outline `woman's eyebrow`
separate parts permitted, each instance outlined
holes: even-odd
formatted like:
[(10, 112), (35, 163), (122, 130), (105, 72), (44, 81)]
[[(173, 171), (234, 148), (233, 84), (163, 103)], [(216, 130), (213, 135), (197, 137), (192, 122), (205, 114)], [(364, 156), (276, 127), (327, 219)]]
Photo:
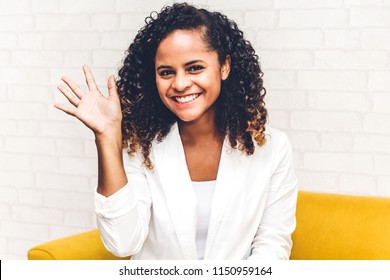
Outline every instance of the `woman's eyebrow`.
[[(202, 62), (204, 61), (197, 59), (199, 60), (192, 60), (188, 62), (187, 61), (184, 65), (186, 68), (187, 66), (197, 63)], [(165, 69), (170, 69), (174, 68), (171, 66), (165, 65), (162, 65), (158, 66), (156, 70)]]

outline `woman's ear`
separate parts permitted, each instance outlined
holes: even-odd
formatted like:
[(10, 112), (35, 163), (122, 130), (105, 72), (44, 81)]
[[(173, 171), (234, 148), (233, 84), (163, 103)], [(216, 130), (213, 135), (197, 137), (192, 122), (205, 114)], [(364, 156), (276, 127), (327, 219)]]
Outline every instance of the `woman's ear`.
[(230, 55), (227, 55), (225, 60), (221, 67), (221, 78), (222, 80), (226, 80), (228, 77), (230, 72), (231, 60)]

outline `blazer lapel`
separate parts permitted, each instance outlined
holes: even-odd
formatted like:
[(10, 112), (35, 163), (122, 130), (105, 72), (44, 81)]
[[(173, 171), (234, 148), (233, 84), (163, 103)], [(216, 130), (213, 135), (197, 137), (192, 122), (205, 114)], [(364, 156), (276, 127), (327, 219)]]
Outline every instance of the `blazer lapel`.
[(232, 199), (232, 195), (237, 186), (237, 180), (240, 168), (242, 167), (240, 162), (245, 155), (236, 149), (231, 148), (230, 143), (226, 137), (223, 147), (217, 176), (217, 180), (211, 209), (209, 226), (206, 244), (205, 255), (206, 260), (212, 253), (212, 248), (217, 235), (222, 233), (218, 233), (219, 226), (223, 218), (224, 213), (229, 201)]
[(179, 133), (177, 124), (174, 124), (166, 138), (160, 143), (155, 142), (153, 149), (154, 157), (165, 196), (170, 215), (176, 231), (178, 239), (182, 249), (185, 259), (197, 259), (197, 254), (195, 241), (197, 214), (197, 202), (186, 163), (184, 151)]

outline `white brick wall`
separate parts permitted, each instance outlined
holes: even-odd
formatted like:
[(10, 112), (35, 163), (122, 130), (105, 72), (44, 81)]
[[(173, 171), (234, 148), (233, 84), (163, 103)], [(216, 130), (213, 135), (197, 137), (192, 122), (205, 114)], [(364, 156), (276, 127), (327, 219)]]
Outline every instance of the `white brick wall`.
[[(77, 121), (51, 107), (53, 103), (65, 99), (55, 90), (62, 75), (70, 76), (83, 86), (84, 80), (80, 66), (85, 63), (92, 65), (98, 83), (105, 89), (107, 76), (116, 72), (125, 50), (149, 13), (173, 1), (97, 0), (24, 0), (12, 1), (0, 0), (0, 259), (25, 259), (28, 248), (42, 242), (91, 229), (96, 227), (93, 205), (93, 192), (97, 179), (96, 153), (92, 133)], [(238, 23), (257, 50), (263, 68), (271, 125), (286, 131), (292, 143), (300, 190), (304, 190), (362, 195), (390, 196), (390, 2), (386, 0), (259, 0), (242, 1), (232, 0), (192, 0), (194, 4), (224, 12)]]

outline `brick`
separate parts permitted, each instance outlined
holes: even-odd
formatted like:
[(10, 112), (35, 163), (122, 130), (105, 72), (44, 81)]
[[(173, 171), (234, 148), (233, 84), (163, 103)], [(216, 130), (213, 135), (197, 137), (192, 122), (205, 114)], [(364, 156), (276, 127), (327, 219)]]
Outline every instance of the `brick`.
[(92, 175), (96, 174), (97, 172), (97, 159), (95, 158), (90, 159), (88, 158), (84, 158), (78, 157), (80, 158), (72, 157), (62, 157), (60, 158), (59, 159), (59, 171), (66, 174)]
[(10, 205), (4, 204), (0, 204), (0, 219), (5, 220), (10, 220), (11, 218), (11, 209)]
[(374, 106), (373, 107), (373, 111), (380, 113), (389, 113), (390, 111), (389, 105), (387, 104), (390, 104), (390, 94), (388, 93), (378, 93), (373, 95), (373, 102)]
[(49, 87), (45, 86), (23, 85), (10, 85), (8, 88), (8, 98), (10, 101), (33, 102), (37, 101), (38, 102), (49, 102), (51, 103), (53, 99), (52, 97), (52, 93), (53, 89)]
[(115, 31), (117, 32), (103, 32), (101, 36), (102, 36), (102, 47), (107, 49), (120, 51), (120, 57), (124, 57), (126, 53), (124, 53), (128, 48), (132, 42), (135, 36), (135, 32), (127, 31), (123, 32), (119, 32)]
[(353, 8), (350, 11), (350, 25), (352, 26), (365, 27), (363, 28), (370, 27), (390, 27), (390, 8), (383, 7), (375, 7)]
[(361, 6), (372, 6), (381, 5), (382, 3), (382, 1), (380, 0), (345, 0), (345, 5), (346, 7)]
[(356, 90), (362, 90), (367, 88), (367, 76), (365, 72), (361, 71), (299, 71), (298, 74), (298, 89), (323, 90), (346, 90), (351, 91)]
[(390, 159), (390, 155), (376, 155), (375, 158), (375, 174), (390, 176), (390, 169), (389, 165)]
[[(140, 29), (145, 25), (145, 17), (149, 15), (149, 11), (148, 13), (135, 13), (132, 11), (133, 13), (121, 13), (120, 18), (120, 30), (125, 30), (137, 32)], [(133, 37), (131, 35), (132, 40), (136, 33), (135, 33)]]
[(19, 199), (19, 203), (23, 205), (38, 206), (43, 206), (44, 191), (42, 190), (23, 188), (19, 188), (18, 191)]
[(304, 170), (305, 171), (298, 171), (297, 174), (299, 185), (299, 189), (305, 191), (317, 192), (334, 193), (338, 193), (338, 174), (335, 172), (326, 172), (320, 171), (320, 172)]
[(117, 0), (115, 8), (117, 12), (145, 12), (149, 13), (153, 11), (160, 11), (163, 6), (167, 5), (172, 4), (173, 1), (158, 0), (150, 1), (145, 1), (141, 2), (134, 0)]
[(92, 157), (96, 158), (97, 156), (97, 150), (95, 141), (90, 141), (86, 140), (85, 142), (84, 140), (84, 152), (85, 156)]
[(93, 195), (90, 193), (83, 193), (66, 191), (46, 190), (44, 197), (44, 206), (52, 209), (73, 210), (90, 210), (94, 209), (94, 204)]
[(41, 121), (37, 120), (18, 120), (16, 121), (17, 127), (17, 135), (20, 136), (36, 136), (41, 135)]
[(330, 10), (322, 9), (320, 10), (281, 10), (279, 23), (280, 27), (285, 28), (340, 28), (346, 26), (348, 23), (348, 12), (344, 10), (338, 9), (332, 9)]
[(93, 227), (93, 225), (92, 221), (95, 217), (92, 211), (67, 211), (65, 215), (65, 225), (75, 227), (84, 227), (82, 228), (89, 227)]
[[(48, 81), (48, 75), (49, 73), (48, 69), (40, 68), (19, 68), (9, 67), (7, 68), (0, 68), (0, 84), (17, 85), (47, 85)], [(23, 79), (20, 78), (23, 77)]]
[(78, 31), (87, 30), (91, 28), (91, 23), (90, 16), (86, 14), (72, 15), (48, 14), (38, 14), (36, 17), (36, 29), (39, 31), (52, 31), (56, 30), (65, 31), (71, 31), (73, 30)]
[(63, 220), (63, 212), (59, 210), (51, 209), (47, 208), (37, 207), (21, 205), (16, 205), (12, 207), (13, 221), (19, 221), (23, 222), (27, 221), (32, 223), (52, 225), (50, 224), (61, 224)]
[(388, 28), (365, 28), (361, 30), (361, 46), (365, 49), (373, 49), (380, 50), (378, 49), (388, 50), (390, 47), (390, 38), (389, 34), (390, 32)]
[(29, 171), (31, 168), (31, 159), (29, 156), (16, 154), (3, 154), (0, 158), (0, 169), (6, 170), (19, 171)]
[(319, 30), (302, 30), (274, 29), (272, 30), (260, 30), (257, 37), (257, 41), (261, 49), (281, 50), (288, 49), (306, 49), (321, 48), (323, 45), (323, 33)]
[(301, 170), (303, 167), (303, 153), (295, 150), (293, 152), (293, 157), (294, 169), (297, 170)]
[(372, 173), (374, 169), (374, 160), (371, 155), (361, 154), (335, 153), (317, 152), (319, 153), (309, 152), (304, 154), (304, 168), (308, 170), (323, 171), (343, 172), (366, 173)]
[(239, 27), (241, 26), (247, 28), (269, 28), (276, 27), (278, 22), (278, 16), (277, 11), (273, 10), (252, 10), (252, 9), (245, 12), (245, 24), (239, 24), (239, 22), (238, 21)]
[(4, 67), (10, 65), (11, 63), (11, 57), (10, 52), (6, 51), (0, 51), (0, 67)]
[(46, 116), (46, 107), (44, 104), (36, 103), (21, 103), (7, 102), (0, 104), (0, 119), (36, 119), (43, 120)]
[(83, 228), (77, 227), (63, 226), (51, 225), (50, 228), (50, 240), (53, 240), (66, 237), (77, 234), (82, 233), (88, 230), (96, 229), (96, 227), (94, 228), (89, 228), (85, 227)]
[(22, 49), (26, 50), (27, 49), (31, 49), (35, 50), (44, 48), (44, 35), (43, 33), (39, 33), (35, 31), (35, 32), (22, 33), (18, 33), (17, 42), (18, 40), (18, 49)]
[(269, 117), (268, 116), (269, 122), (269, 124), (273, 127), (278, 128), (283, 130), (286, 129), (290, 128), (290, 117), (288, 113), (283, 111), (280, 111), (274, 110), (269, 112), (268, 111)]
[(99, 0), (85, 0), (81, 1), (75, 0), (59, 0), (59, 11), (62, 13), (91, 13), (89, 14), (96, 13), (101, 13), (114, 12), (115, 10), (115, 2), (113, 1)]
[(340, 112), (328, 112), (310, 111), (305, 112), (291, 112), (291, 124), (293, 129), (297, 129), (313, 131), (332, 131), (336, 132), (338, 131), (355, 132), (361, 130), (361, 120), (359, 114), (354, 113)]
[(97, 66), (98, 67), (111, 67), (115, 65), (119, 66), (122, 62), (123, 56), (123, 51), (115, 51), (103, 50), (101, 51), (94, 51), (93, 54), (93, 65)]
[(84, 155), (84, 141), (77, 139), (57, 139), (56, 142), (56, 146), (57, 154), (60, 155), (71, 155), (80, 156)]
[[(45, 156), (40, 154), (38, 155), (34, 155), (32, 158), (32, 169), (35, 171), (58, 171), (58, 158), (54, 156)], [(47, 154), (54, 154), (54, 152), (52, 153), (46, 153)], [(46, 154), (44, 153), (42, 153), (42, 154)]]
[(88, 50), (98, 48), (100, 45), (100, 35), (98, 32), (90, 31), (82, 32), (76, 31), (74, 32), (47, 32), (45, 35), (45, 48), (53, 50), (77, 50), (75, 49), (84, 50)]
[[(0, 135), (6, 136), (7, 135), (13, 135), (17, 134), (17, 130), (18, 130), (16, 122), (13, 120), (1, 119), (2, 118), (7, 116), (3, 115), (0, 117)], [(1, 108), (1, 104), (0, 106)]]
[(40, 189), (61, 190), (75, 192), (89, 192), (90, 190), (88, 176), (74, 175), (70, 176), (66, 174), (58, 173), (41, 172), (37, 172), (36, 177), (36, 186)]
[(293, 148), (299, 150), (303, 151), (307, 151), (320, 150), (321, 146), (321, 139), (319, 134), (314, 132), (298, 131), (290, 131), (288, 134), (290, 140)]
[(379, 176), (378, 181), (378, 195), (383, 196), (390, 197), (390, 176)]
[[(207, 1), (207, 7), (211, 10), (215, 10), (219, 11), (226, 10), (251, 10), (267, 8), (272, 8), (273, 5), (271, 0), (264, 0), (260, 1), (254, 0), (239, 1), (233, 0), (226, 0), (221, 2), (219, 1)], [(201, 3), (205, 2), (204, 0), (200, 1)], [(197, 4), (197, 0), (196, 4), (194, 5), (199, 5)], [(124, 1), (126, 0), (121, 0)]]
[(49, 226), (45, 225), (30, 223), (14, 221), (3, 221), (1, 226), (0, 233), (3, 236), (15, 238), (21, 238), (33, 240), (40, 240), (44, 241), (48, 240), (49, 234)]
[(314, 56), (312, 52), (308, 51), (292, 51), (294, 50), (273, 51), (261, 50), (259, 53), (259, 59), (263, 68), (267, 69), (292, 70), (311, 69), (314, 65)]
[(324, 38), (326, 48), (349, 49), (359, 49), (360, 47), (360, 31), (355, 29), (327, 29), (323, 32), (325, 32), (325, 40)]
[(31, 1), (29, 0), (20, 0), (18, 1), (14, 1), (10, 2), (6, 1), (0, 1), (0, 15), (12, 15), (27, 14), (31, 13)]
[(272, 110), (276, 109), (277, 110), (283, 110), (302, 109), (307, 107), (307, 96), (305, 92), (301, 91), (274, 90), (270, 91), (267, 91), (266, 98), (265, 102), (268, 109)]
[(376, 181), (375, 176), (370, 175), (352, 174), (341, 174), (340, 177), (340, 190), (343, 192), (354, 195), (375, 195), (376, 191)]
[(386, 135), (376, 135), (369, 133), (371, 134), (359, 134), (354, 137), (353, 142), (353, 150), (359, 152), (388, 153), (390, 153), (390, 145), (389, 147), (390, 140), (390, 136)]
[(32, 10), (34, 14), (39, 13), (49, 13), (58, 12), (59, 5), (58, 1), (48, 0), (32, 0)]
[(386, 52), (382, 51), (354, 51), (346, 50), (342, 51), (338, 50), (329, 50), (321, 51), (315, 51), (315, 65), (317, 69), (330, 69), (334, 70), (338, 69), (347, 70), (356, 70), (363, 69), (361, 70), (382, 68), (386, 69), (387, 67), (388, 56)]
[(91, 140), (94, 139), (93, 133), (83, 124), (77, 120), (73, 120), (73, 122), (59, 122), (49, 121), (42, 123), (42, 135), (45, 136), (58, 137), (72, 139), (76, 138), (77, 139)]
[(86, 50), (72, 50), (64, 53), (65, 58), (64, 59), (64, 65), (67, 66), (75, 67), (79, 68), (82, 64), (92, 65), (92, 55), (90, 51)]
[(31, 15), (2, 15), (0, 18), (0, 32), (5, 32), (12, 31), (10, 32), (23, 31), (31, 31), (34, 29), (35, 21), (33, 16)]
[(382, 90), (387, 92), (389, 90), (390, 86), (390, 78), (389, 80), (390, 71), (370, 71), (368, 77), (368, 88), (371, 90)]
[(48, 67), (55, 66), (63, 64), (64, 58), (62, 52), (56, 51), (38, 51), (25, 50), (21, 51), (12, 51), (12, 65), (17, 65), (21, 67)]
[(364, 115), (363, 123), (364, 131), (366, 132), (370, 132), (382, 134), (390, 134), (390, 115), (388, 114), (384, 114), (370, 113)]
[(277, 89), (295, 89), (297, 84), (296, 73), (293, 71), (286, 71), (268, 70), (264, 69), (265, 74), (263, 78), (264, 82), (264, 85), (267, 90), (270, 89), (274, 90)]
[(0, 186), (4, 186), (23, 187), (32, 187), (34, 184), (34, 174), (30, 172), (32, 171), (30, 169), (25, 172), (6, 170), (0, 170), (0, 178), (1, 178), (0, 182)]
[(296, 0), (292, 1), (288, 0), (274, 0), (274, 8), (279, 9), (281, 8), (286, 9), (298, 9), (296, 8), (303, 9), (324, 8), (336, 8), (341, 7), (343, 6), (343, 2), (339, 0), (318, 0), (314, 1), (308, 0)]
[(14, 48), (16, 48), (18, 44), (18, 37), (16, 33), (10, 33), (0, 32), (0, 40), (1, 44), (0, 45), (0, 49), (8, 50)]
[(333, 133), (321, 133), (322, 150), (325, 151), (339, 151), (341, 152), (346, 151), (350, 151), (352, 148), (352, 138), (351, 133), (337, 132)]
[(43, 138), (21, 137), (8, 137), (6, 140), (6, 150), (13, 153), (34, 154), (52, 154), (56, 151), (55, 140), (53, 139)]
[(354, 92), (338, 92), (313, 92), (309, 93), (308, 97), (308, 101), (309, 107), (315, 109), (319, 110), (334, 111), (341, 111), (345, 112), (350, 111), (361, 112), (365, 112), (369, 110), (371, 102), (369, 97), (366, 93)]
[(120, 18), (117, 14), (94, 14), (92, 15), (91, 24), (93, 29), (96, 30), (102, 31), (107, 30), (116, 30), (119, 28)]

